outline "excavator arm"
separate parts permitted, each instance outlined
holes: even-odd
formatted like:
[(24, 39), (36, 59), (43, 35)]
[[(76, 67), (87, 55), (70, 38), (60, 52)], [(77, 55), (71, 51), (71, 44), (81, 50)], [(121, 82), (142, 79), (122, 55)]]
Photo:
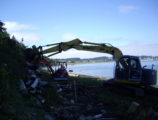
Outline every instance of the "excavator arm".
[[(138, 57), (136, 56), (128, 56), (130, 55), (123, 56), (121, 50), (109, 44), (103, 44), (88, 42), (82, 42), (82, 41), (78, 39), (75, 39), (70, 41), (47, 45), (45, 46), (40, 46), (41, 50), (39, 55), (44, 54), (49, 54), (48, 57), (59, 53), (63, 51), (66, 51), (72, 48), (76, 49), (77, 50), (81, 50), (94, 52), (105, 53), (112, 55), (116, 62), (115, 72), (115, 76), (114, 78), (118, 83), (133, 84), (155, 84), (156, 79), (154, 78), (157, 78), (153, 76), (153, 72), (157, 73), (153, 70), (145, 69), (141, 67), (140, 61)], [(42, 50), (43, 47), (51, 47), (43, 50)]]
[(78, 39), (74, 39), (74, 40), (68, 42), (64, 42), (53, 44), (48, 45), (44, 46), (41, 47), (46, 47), (53, 46), (47, 49), (43, 50), (42, 51), (43, 54), (53, 53), (48, 56), (48, 57), (59, 53), (63, 51), (66, 51), (72, 48), (79, 50), (89, 51), (96, 52), (105, 53), (113, 55), (114, 58), (118, 58), (122, 56), (123, 55), (121, 51), (117, 48), (112, 46), (113, 45), (107, 44), (102, 44), (87, 42), (82, 42), (82, 41)]

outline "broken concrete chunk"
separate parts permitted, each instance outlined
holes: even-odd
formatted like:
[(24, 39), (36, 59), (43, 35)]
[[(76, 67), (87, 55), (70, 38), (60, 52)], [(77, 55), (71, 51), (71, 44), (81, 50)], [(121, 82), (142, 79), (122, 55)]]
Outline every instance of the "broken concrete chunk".
[(132, 102), (132, 103), (129, 108), (127, 112), (128, 113), (132, 113), (136, 111), (140, 105), (140, 104), (136, 102)]
[(71, 104), (75, 104), (75, 102), (72, 98), (70, 101)]
[(100, 114), (98, 114), (94, 116), (94, 119), (98, 119), (102, 117), (104, 115)]
[(33, 78), (37, 78), (37, 75), (35, 74), (31, 74), (30, 77)]
[(38, 84), (40, 79), (38, 78), (37, 77), (31, 86), (32, 88), (36, 88)]
[(20, 90), (23, 91), (27, 91), (26, 87), (23, 80), (19, 80), (20, 86)]
[(48, 85), (48, 82), (44, 81), (39, 81), (39, 85), (42, 86)]

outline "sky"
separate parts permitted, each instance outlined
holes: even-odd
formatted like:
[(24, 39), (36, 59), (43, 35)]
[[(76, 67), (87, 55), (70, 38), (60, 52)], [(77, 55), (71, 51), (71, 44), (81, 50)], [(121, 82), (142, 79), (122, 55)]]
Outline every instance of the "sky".
[[(1, 4), (0, 11), (0, 20), (5, 23), (5, 27), (6, 27), (11, 36), (13, 35), (21, 42), (22, 37), (24, 40), (24, 44), (29, 47), (33, 45), (37, 46), (50, 44), (69, 41), (78, 38), (83, 41), (99, 43), (109, 43), (118, 48), (126, 55), (149, 55), (158, 56), (158, 0), (0, 0)], [(83, 51), (79, 51), (73, 49), (54, 56), (51, 58), (73, 58), (71, 57), (89, 58), (103, 56), (107, 56), (107, 54)]]

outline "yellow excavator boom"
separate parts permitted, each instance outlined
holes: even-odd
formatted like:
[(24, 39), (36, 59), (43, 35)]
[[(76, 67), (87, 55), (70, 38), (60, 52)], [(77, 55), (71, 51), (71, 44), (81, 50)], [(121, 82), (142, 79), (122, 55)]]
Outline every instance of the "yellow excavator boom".
[(63, 42), (54, 44), (47, 45), (42, 47), (51, 46), (53, 46), (49, 48), (42, 51), (44, 53), (42, 54), (52, 53), (54, 53), (48, 56), (51, 56), (55, 54), (59, 53), (63, 51), (66, 51), (72, 48), (79, 50), (89, 51), (96, 52), (105, 53), (113, 55), (114, 58), (118, 58), (122, 56), (123, 55), (121, 51), (121, 50), (118, 49), (118, 48), (111, 46), (113, 45), (103, 44), (96, 43), (86, 42), (82, 42), (82, 41), (78, 39), (75, 39), (67, 42)]

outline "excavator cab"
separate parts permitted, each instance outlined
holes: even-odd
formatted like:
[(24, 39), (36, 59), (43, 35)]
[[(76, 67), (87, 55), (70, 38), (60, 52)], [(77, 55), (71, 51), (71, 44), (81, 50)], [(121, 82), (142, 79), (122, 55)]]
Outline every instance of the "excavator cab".
[(124, 56), (120, 57), (116, 62), (115, 73), (115, 78), (116, 82), (129, 84), (142, 85), (147, 85), (145, 86), (151, 85), (155, 85), (157, 80), (157, 71), (153, 69), (146, 68), (141, 66), (141, 63), (138, 57), (134, 56)]
[(140, 83), (142, 79), (142, 70), (139, 58), (134, 56), (124, 56), (120, 57), (116, 62), (115, 73), (115, 79), (116, 81), (130, 83), (130, 84), (132, 83), (137, 84), (135, 83)]

